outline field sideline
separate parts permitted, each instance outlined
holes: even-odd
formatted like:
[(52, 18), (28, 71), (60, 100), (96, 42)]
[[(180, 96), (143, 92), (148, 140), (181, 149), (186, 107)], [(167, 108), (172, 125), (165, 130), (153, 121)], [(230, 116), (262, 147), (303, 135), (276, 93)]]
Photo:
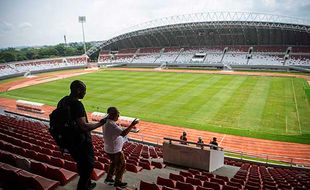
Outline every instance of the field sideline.
[(2, 93), (0, 96), (18, 99), (30, 100), (44, 103), (55, 106), (58, 100), (68, 92), (68, 86), (73, 79), (83, 80), (87, 85), (87, 95), (83, 101), (87, 111), (98, 111), (105, 112), (106, 108), (111, 105), (118, 107), (122, 115), (141, 118), (142, 120), (203, 130), (253, 137), (310, 144), (310, 109), (304, 89), (305, 79), (286, 77), (243, 76), (231, 75), (201, 74), (186, 73), (109, 71), (100, 71), (95, 73), (60, 80)]

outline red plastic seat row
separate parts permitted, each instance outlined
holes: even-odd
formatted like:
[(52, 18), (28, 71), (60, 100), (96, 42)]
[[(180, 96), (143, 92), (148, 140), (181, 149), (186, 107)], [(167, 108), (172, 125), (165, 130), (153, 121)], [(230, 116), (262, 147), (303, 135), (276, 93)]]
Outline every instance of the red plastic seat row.
[(143, 169), (142, 167), (138, 166), (135, 165), (130, 163), (126, 163), (126, 170), (132, 172), (137, 173)]
[(32, 189), (30, 188), (41, 190), (52, 190), (58, 187), (59, 186), (59, 182), (54, 180), (51, 180), (41, 176), (33, 174), (24, 170), (14, 167), (8, 164), (0, 163), (0, 176), (1, 180), (5, 183), (5, 187), (9, 189), (16, 189), (27, 188)]
[(60, 182), (61, 185), (65, 185), (75, 177), (77, 176), (77, 173), (67, 170), (63, 168), (55, 167), (44, 163), (32, 161), (31, 164), (31, 171), (37, 174)]
[[(147, 189), (147, 188), (151, 188), (155, 190), (159, 189), (156, 187), (163, 187), (160, 189), (172, 189), (189, 190), (213, 190), (210, 188), (208, 188), (201, 185), (195, 185), (185, 182), (175, 181), (171, 179), (161, 178), (163, 177), (158, 176), (157, 179), (157, 186), (154, 185), (149, 183), (145, 184), (147, 182), (142, 182), (142, 184), (140, 182), (140, 190), (148, 190)], [(141, 189), (141, 185), (142, 185), (142, 189)]]
[(140, 162), (137, 164), (144, 169), (149, 170), (151, 170), (155, 168), (155, 166), (151, 165), (149, 161), (147, 162), (143, 162), (141, 159)]

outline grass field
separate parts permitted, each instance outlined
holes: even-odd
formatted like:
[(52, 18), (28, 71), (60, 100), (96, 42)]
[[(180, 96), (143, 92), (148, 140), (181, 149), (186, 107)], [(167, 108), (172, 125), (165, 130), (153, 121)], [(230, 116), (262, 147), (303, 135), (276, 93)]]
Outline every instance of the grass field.
[(83, 101), (87, 111), (98, 111), (105, 112), (108, 106), (115, 106), (119, 108), (121, 115), (141, 118), (143, 120), (183, 127), (251, 137), (310, 144), (310, 108), (304, 88), (305, 83), (304, 79), (284, 77), (242, 76), (230, 75), (175, 73), (112, 71), (101, 71), (94, 73), (33, 86), (3, 93), (0, 96), (39, 102), (55, 106), (60, 98), (69, 93), (70, 82), (75, 79), (79, 79), (85, 82), (87, 86), (87, 94)]

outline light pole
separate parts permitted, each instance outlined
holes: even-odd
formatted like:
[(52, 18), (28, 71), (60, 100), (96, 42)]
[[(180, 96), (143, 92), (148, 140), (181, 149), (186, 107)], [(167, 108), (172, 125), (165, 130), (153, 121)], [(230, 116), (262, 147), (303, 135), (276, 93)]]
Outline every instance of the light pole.
[(84, 16), (79, 16), (79, 21), (82, 25), (83, 40), (84, 48), (84, 54), (86, 54), (86, 46), (85, 41), (84, 28), (84, 24), (86, 21), (86, 17)]

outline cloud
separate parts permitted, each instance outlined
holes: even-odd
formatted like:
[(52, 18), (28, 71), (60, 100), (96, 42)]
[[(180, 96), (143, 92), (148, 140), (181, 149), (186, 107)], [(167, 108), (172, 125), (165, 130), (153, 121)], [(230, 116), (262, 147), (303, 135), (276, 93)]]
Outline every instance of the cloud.
[(178, 15), (206, 12), (222, 11), (239, 12), (256, 12), (297, 17), (310, 18), (310, 0), (270, 0), (189, 0), (124, 0), (57, 0), (51, 0), (47, 1), (37, 0), (26, 1), (14, 0), (0, 0), (0, 46), (26, 45), (38, 44), (42, 45), (47, 44), (54, 44), (63, 42), (63, 35), (66, 35), (69, 42), (82, 41), (82, 36), (81, 25), (78, 21), (78, 15), (86, 15), (86, 22), (84, 26), (86, 41), (99, 40), (106, 40), (120, 33), (133, 26), (156, 19)]
[(13, 30), (13, 25), (12, 24), (5, 21), (0, 21), (0, 32), (7, 32)]
[(308, 0), (299, 0), (297, 4), (296, 1), (292, 0), (258, 0), (254, 2), (252, 9), (259, 12), (265, 13), (269, 13), (278, 15), (282, 15), (292, 17), (300, 17), (306, 19), (310, 17), (310, 1)]
[(294, 11), (294, 15), (300, 17), (306, 18), (309, 19), (310, 15), (310, 10), (309, 12), (310, 8), (310, 3), (307, 5), (301, 6), (296, 9), (296, 11)]
[(27, 30), (33, 27), (32, 26), (29, 22), (22, 22), (24, 23), (20, 23), (18, 26), (19, 29), (22, 30)]

